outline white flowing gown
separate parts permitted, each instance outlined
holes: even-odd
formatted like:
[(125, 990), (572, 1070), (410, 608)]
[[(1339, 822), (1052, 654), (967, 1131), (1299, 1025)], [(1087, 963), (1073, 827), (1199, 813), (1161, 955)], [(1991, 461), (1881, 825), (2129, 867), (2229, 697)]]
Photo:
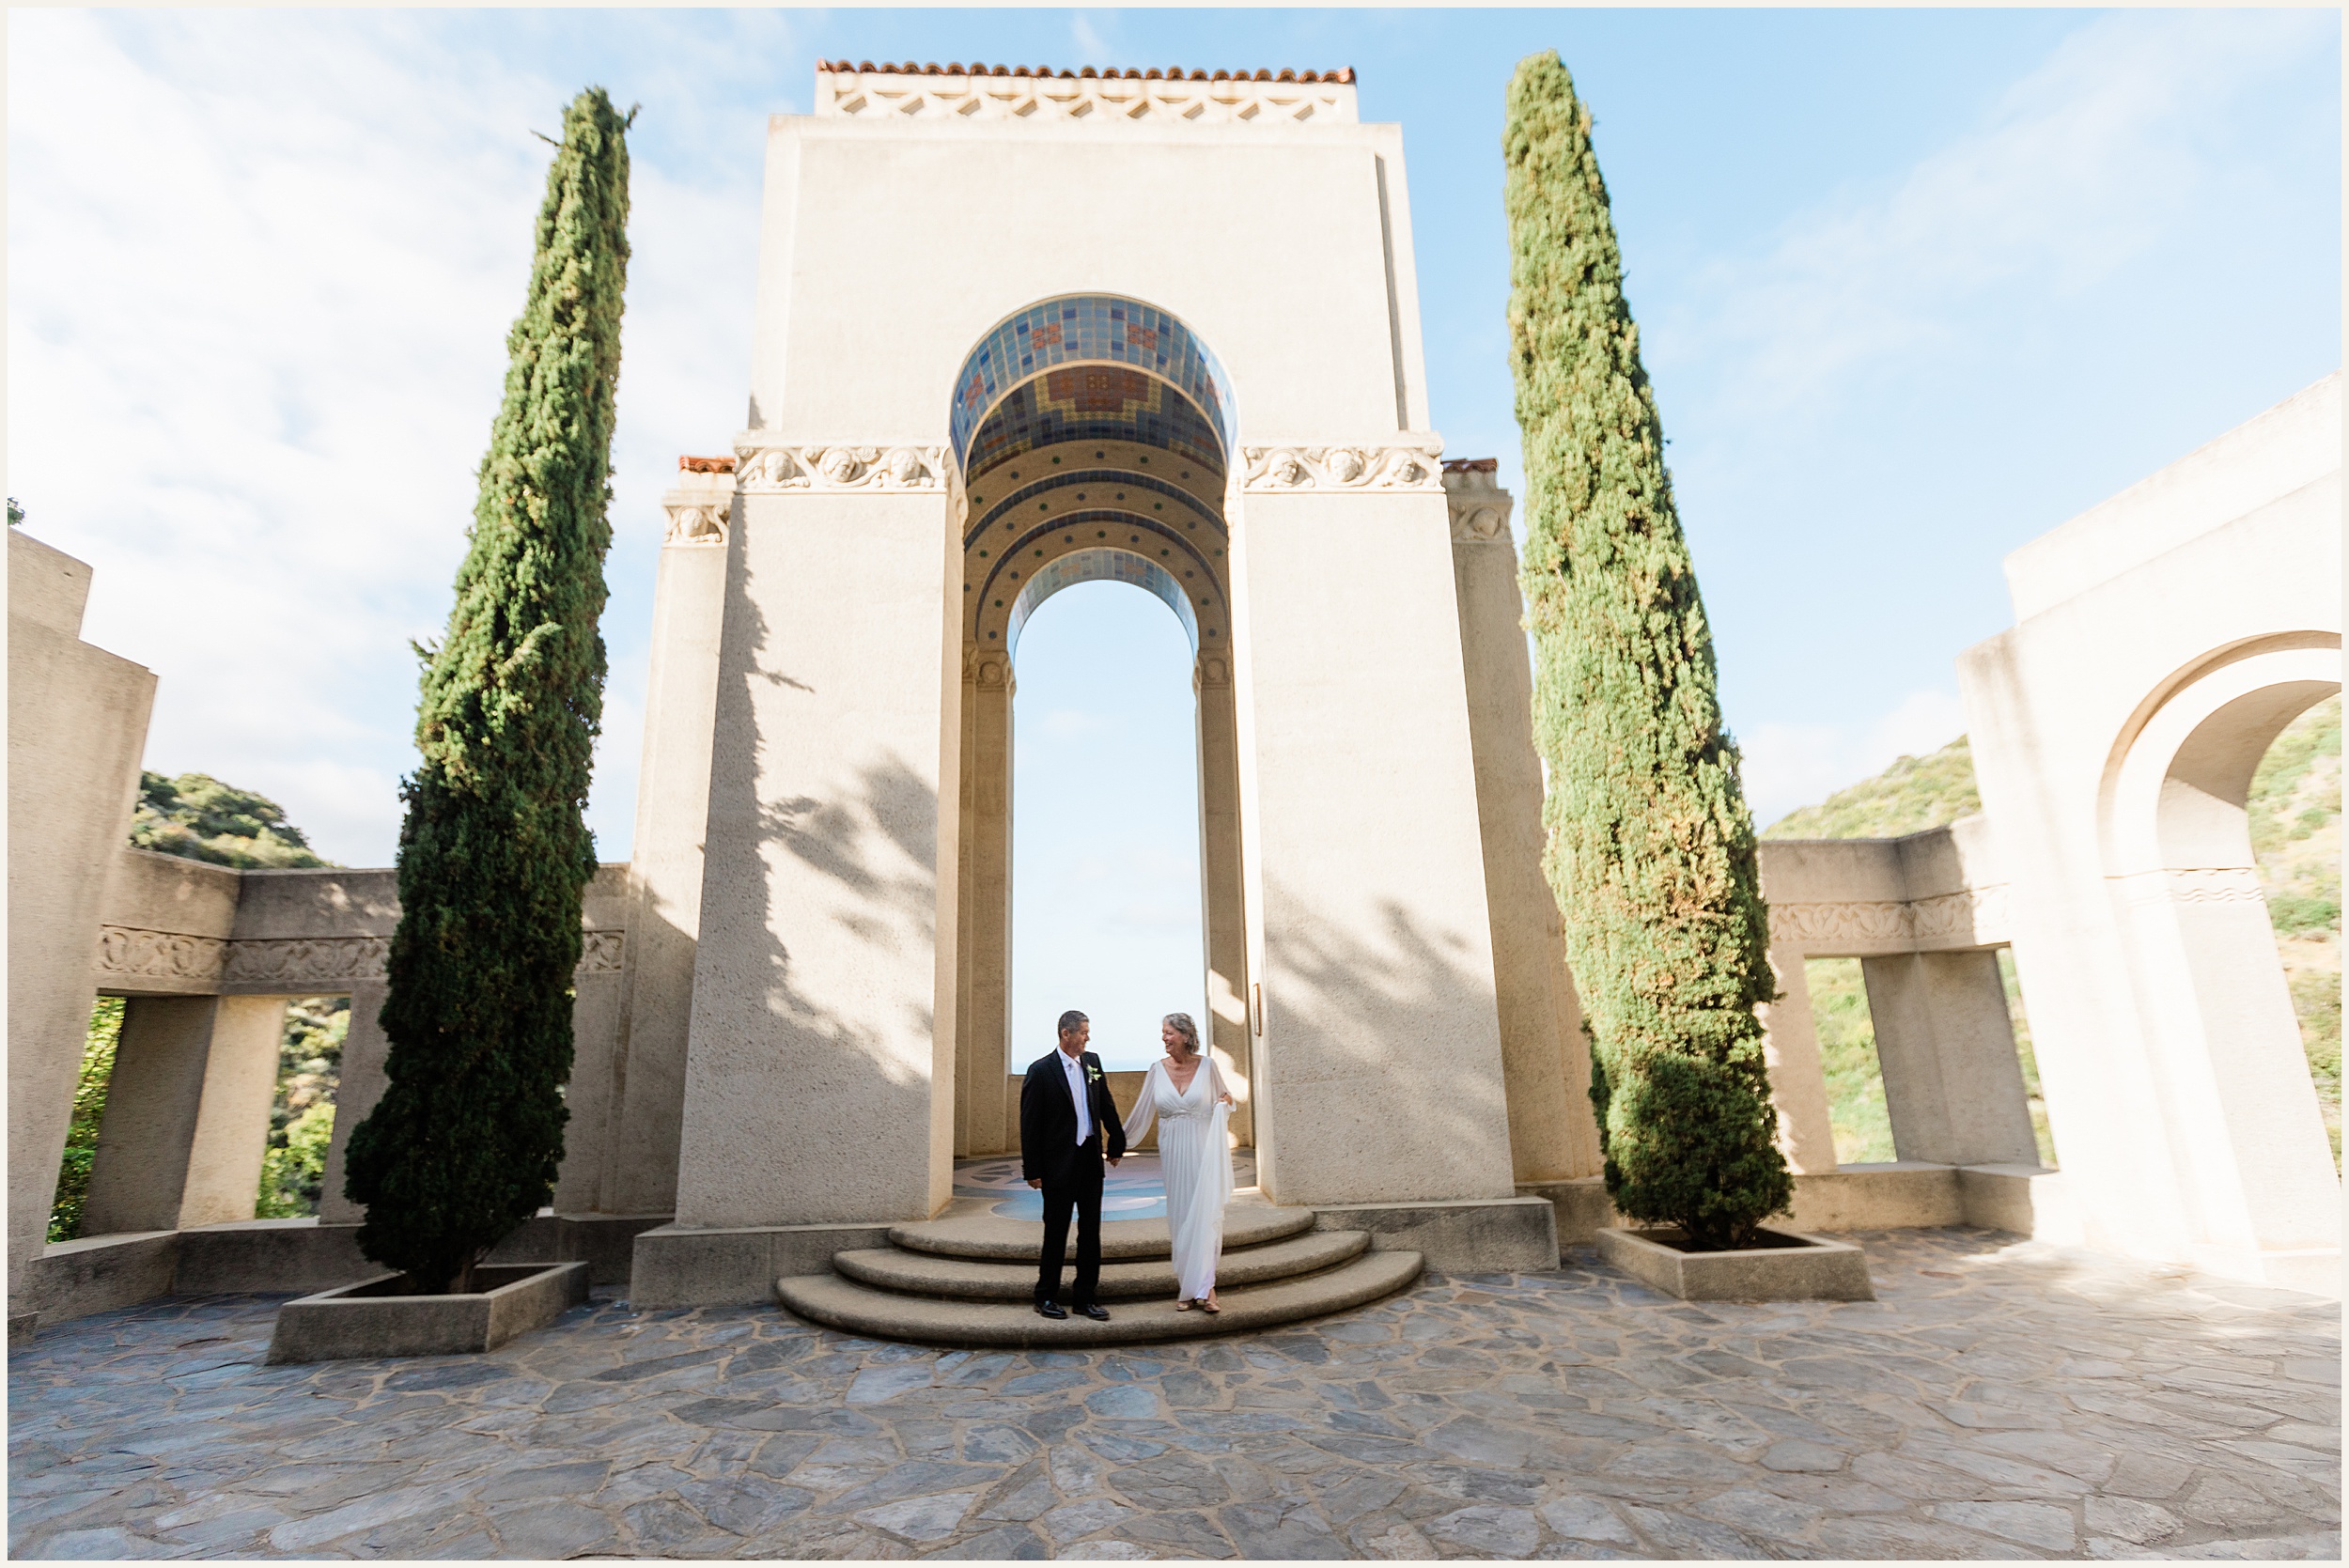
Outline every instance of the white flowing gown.
[(1206, 1298), (1213, 1288), (1221, 1248), (1224, 1209), (1235, 1187), (1227, 1134), (1227, 1110), (1220, 1097), (1228, 1092), (1212, 1058), (1206, 1058), (1193, 1076), (1189, 1091), (1177, 1092), (1161, 1063), (1153, 1063), (1124, 1126), (1128, 1148), (1135, 1146), (1156, 1118), (1159, 1125), (1159, 1150), (1166, 1192), (1173, 1263), (1182, 1300)]

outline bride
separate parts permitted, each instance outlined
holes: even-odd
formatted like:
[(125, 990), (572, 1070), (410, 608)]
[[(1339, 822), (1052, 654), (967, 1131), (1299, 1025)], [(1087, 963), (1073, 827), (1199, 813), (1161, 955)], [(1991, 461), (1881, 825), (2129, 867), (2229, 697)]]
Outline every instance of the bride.
[(1132, 1149), (1156, 1118), (1159, 1124), (1159, 1149), (1167, 1201), (1177, 1311), (1220, 1312), (1214, 1287), (1222, 1237), (1223, 1210), (1235, 1185), (1226, 1131), (1226, 1111), (1235, 1103), (1213, 1060), (1202, 1054), (1196, 1025), (1189, 1015), (1178, 1013), (1164, 1017), (1161, 1035), (1168, 1056), (1149, 1067), (1132, 1110), (1124, 1124), (1127, 1148)]

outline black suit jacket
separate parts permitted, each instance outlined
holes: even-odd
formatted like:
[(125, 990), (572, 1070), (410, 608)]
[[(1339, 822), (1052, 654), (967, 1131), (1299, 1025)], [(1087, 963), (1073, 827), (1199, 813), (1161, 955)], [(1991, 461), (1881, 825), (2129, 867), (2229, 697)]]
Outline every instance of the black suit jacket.
[[(1020, 1112), (1023, 1180), (1054, 1180), (1076, 1155), (1076, 1106), (1069, 1094), (1061, 1052), (1055, 1050), (1029, 1065), (1024, 1079)], [(1088, 1050), (1081, 1055), (1093, 1121), (1107, 1158), (1122, 1158), (1126, 1150), (1121, 1113), (1117, 1110), (1097, 1056)]]

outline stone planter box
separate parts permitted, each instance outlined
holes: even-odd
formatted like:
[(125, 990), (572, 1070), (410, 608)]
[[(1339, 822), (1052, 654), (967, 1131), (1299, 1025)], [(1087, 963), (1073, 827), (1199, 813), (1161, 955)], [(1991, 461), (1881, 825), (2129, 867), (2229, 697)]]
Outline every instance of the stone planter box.
[(1765, 1230), (1759, 1234), (1779, 1245), (1727, 1251), (1684, 1251), (1677, 1230), (1646, 1231), (1609, 1228), (1596, 1231), (1595, 1242), (1601, 1260), (1659, 1291), (1682, 1299), (1709, 1301), (1874, 1300), (1875, 1296), (1861, 1249), (1850, 1243), (1811, 1234)]
[(267, 1359), (272, 1364), (345, 1358), (457, 1355), (490, 1351), (521, 1334), (547, 1326), (571, 1306), (588, 1299), (590, 1264), (580, 1262), (476, 1266), (477, 1292), (464, 1295), (402, 1295), (410, 1283), (406, 1275), (390, 1273), (288, 1302), (279, 1310)]

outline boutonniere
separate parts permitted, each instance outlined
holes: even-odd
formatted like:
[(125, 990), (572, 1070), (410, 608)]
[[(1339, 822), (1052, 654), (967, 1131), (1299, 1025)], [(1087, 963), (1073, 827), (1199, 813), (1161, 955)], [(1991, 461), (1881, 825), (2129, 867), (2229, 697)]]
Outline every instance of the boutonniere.
[(1085, 1063), (1086, 1077), (1089, 1082), (1097, 1083), (1102, 1081), (1103, 1078), (1102, 1070), (1097, 1064), (1091, 1063)]

